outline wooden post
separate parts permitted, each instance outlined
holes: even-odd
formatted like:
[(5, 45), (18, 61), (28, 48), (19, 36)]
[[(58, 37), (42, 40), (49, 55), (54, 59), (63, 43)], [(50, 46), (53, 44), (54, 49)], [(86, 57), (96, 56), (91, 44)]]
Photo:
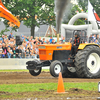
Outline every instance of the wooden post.
[(59, 43), (59, 34), (57, 32), (57, 43)]

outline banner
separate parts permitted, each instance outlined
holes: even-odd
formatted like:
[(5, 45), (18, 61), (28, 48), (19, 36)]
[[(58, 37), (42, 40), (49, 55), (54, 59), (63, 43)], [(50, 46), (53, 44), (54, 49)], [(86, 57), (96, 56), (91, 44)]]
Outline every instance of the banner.
[(2, 17), (10, 21), (11, 22), (12, 22), (19, 27), (20, 26), (20, 22), (19, 21), (16, 17), (12, 15), (10, 11), (8, 10), (7, 9), (2, 3), (1, 0), (0, 1), (0, 17)]
[(93, 8), (93, 7), (90, 2), (89, 0), (88, 1), (88, 21), (97, 21), (97, 22), (100, 27), (100, 19), (96, 12)]

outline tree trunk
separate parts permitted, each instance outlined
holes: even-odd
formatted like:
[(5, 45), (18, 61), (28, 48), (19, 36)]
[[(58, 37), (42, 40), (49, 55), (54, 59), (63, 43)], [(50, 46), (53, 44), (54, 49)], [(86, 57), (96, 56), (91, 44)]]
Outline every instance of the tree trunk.
[(35, 29), (35, 25), (34, 25), (32, 26), (31, 27), (31, 37), (32, 35), (34, 39)]

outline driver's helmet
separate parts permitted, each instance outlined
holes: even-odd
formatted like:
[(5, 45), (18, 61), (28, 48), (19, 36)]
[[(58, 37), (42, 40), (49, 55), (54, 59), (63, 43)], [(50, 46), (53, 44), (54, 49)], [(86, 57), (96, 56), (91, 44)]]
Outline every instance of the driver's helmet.
[(79, 32), (77, 32), (76, 31), (75, 36), (76, 34), (78, 39), (80, 36)]

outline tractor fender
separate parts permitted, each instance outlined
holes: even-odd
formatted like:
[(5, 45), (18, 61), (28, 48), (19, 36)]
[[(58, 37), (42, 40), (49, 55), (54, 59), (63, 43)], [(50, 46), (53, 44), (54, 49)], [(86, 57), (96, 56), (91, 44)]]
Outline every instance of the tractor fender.
[(96, 46), (100, 47), (98, 44), (92, 43), (83, 43), (79, 45), (78, 50), (81, 50), (88, 46)]

